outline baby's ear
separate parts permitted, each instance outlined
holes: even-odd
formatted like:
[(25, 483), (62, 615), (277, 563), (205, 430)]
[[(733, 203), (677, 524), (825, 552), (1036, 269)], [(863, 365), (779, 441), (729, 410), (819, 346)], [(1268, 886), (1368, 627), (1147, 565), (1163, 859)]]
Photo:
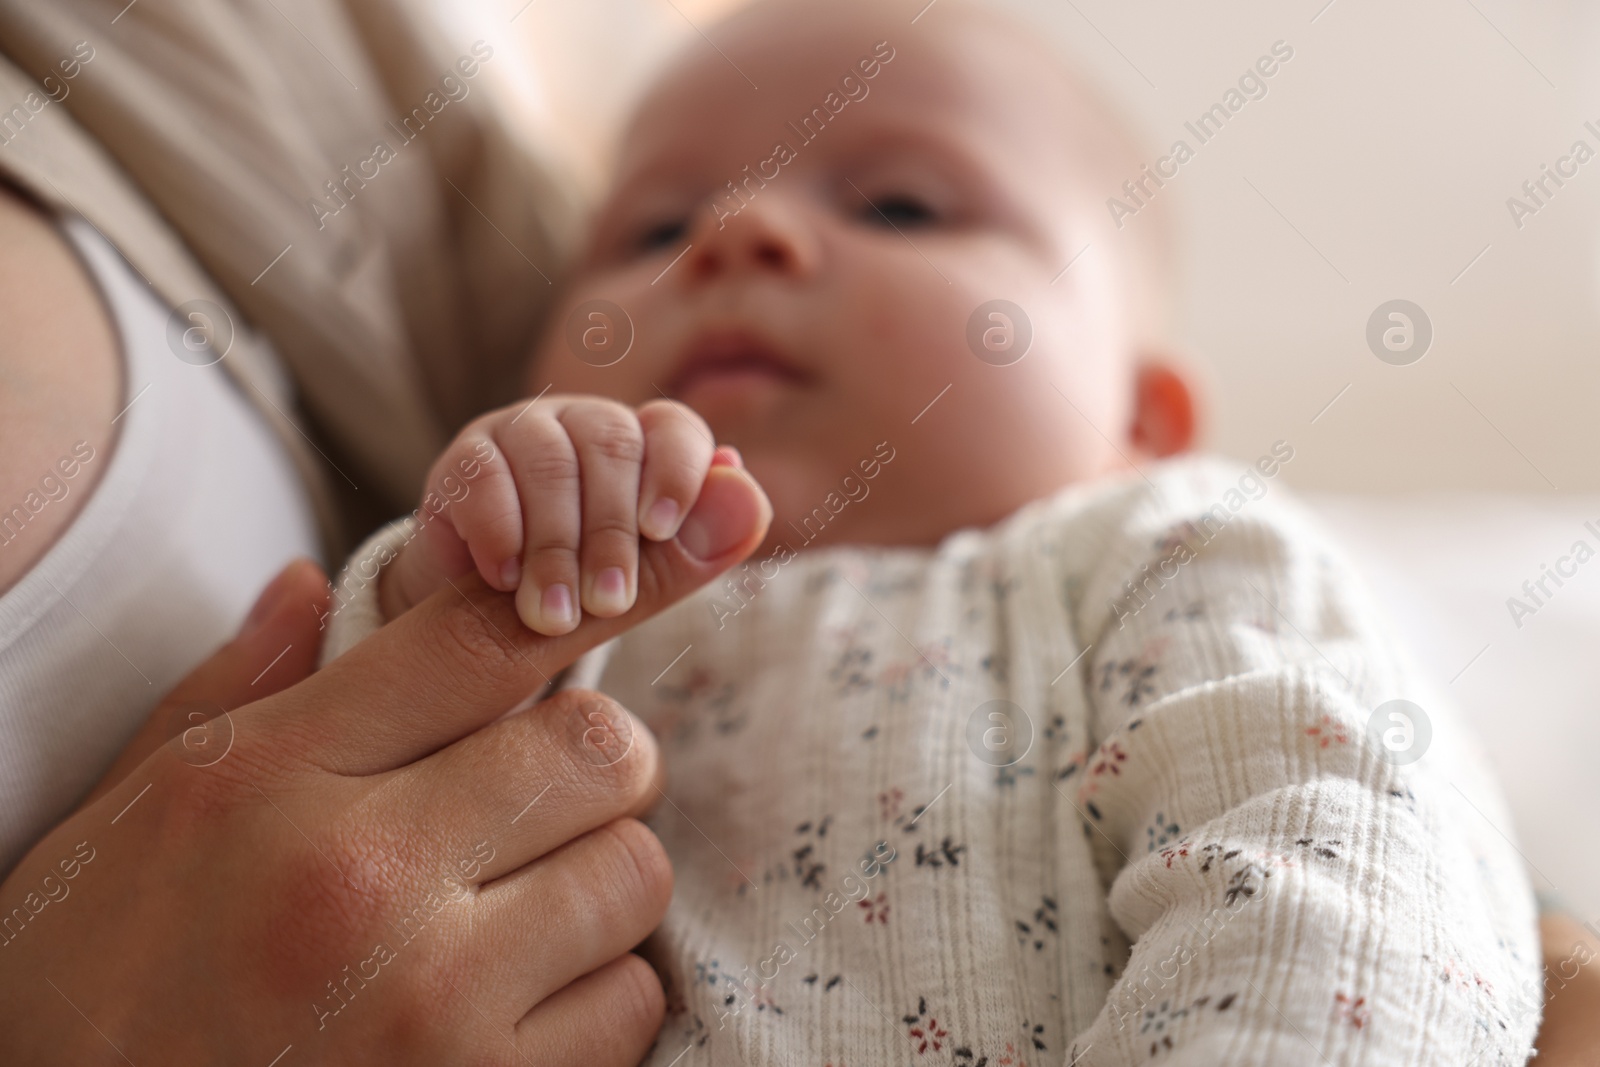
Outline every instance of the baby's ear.
[(1129, 433), (1130, 442), (1140, 452), (1152, 458), (1162, 458), (1183, 452), (1195, 444), (1198, 430), (1198, 396), (1188, 376), (1172, 364), (1155, 357), (1140, 360), (1135, 372), (1133, 418)]

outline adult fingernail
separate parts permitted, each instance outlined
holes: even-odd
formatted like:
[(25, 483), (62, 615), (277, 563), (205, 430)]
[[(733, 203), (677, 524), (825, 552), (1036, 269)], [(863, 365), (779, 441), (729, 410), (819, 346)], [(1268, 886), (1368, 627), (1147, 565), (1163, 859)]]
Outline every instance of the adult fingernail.
[(282, 605), (290, 583), (288, 579), (290, 572), (299, 562), (294, 561), (277, 574), (261, 593), (242, 624), (239, 634), (240, 638), (252, 635), (269, 619), (273, 616)]
[(708, 478), (695, 505), (679, 530), (678, 541), (690, 555), (702, 560), (711, 560), (728, 552), (747, 537), (758, 518), (758, 507), (742, 474)]
[(591, 591), (591, 600), (595, 614), (608, 617), (620, 614), (629, 608), (625, 572), (619, 567), (609, 567), (602, 570), (596, 575)]
[(648, 508), (641, 524), (642, 531), (649, 538), (657, 541), (670, 539), (676, 530), (680, 509), (677, 501), (670, 498), (663, 498), (658, 500)]

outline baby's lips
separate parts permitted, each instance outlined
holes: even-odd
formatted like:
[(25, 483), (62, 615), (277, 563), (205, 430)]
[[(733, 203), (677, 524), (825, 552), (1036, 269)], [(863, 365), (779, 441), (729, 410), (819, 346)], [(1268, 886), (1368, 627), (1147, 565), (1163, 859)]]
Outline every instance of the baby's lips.
[(743, 470), (730, 464), (714, 464), (692, 509), (678, 532), (677, 541), (689, 555), (701, 561), (714, 561), (744, 543), (758, 543), (770, 519), (771, 509), (763, 493)]

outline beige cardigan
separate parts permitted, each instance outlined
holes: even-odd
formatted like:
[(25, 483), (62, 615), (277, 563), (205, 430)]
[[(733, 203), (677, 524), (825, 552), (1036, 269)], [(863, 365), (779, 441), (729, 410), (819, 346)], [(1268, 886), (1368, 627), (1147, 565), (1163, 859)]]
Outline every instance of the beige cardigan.
[[(94, 224), (173, 307), (201, 298), (227, 308), (239, 330), (224, 362), (289, 447), (315, 496), (331, 560), (340, 558), (349, 536), (413, 503), (428, 465), (456, 425), (500, 398), (509, 370), (529, 348), (553, 293), (558, 264), (576, 231), (577, 199), (550, 164), (516, 138), (481, 81), (463, 76), (459, 53), (432, 24), (421, 0), (163, 0), (0, 0), (0, 176), (54, 211), (81, 214)], [(255, 334), (269, 339), (294, 379), (294, 395), (269, 372)], [(350, 177), (381, 140), (394, 151), (370, 181)], [(415, 108), (421, 132), (405, 143), (395, 129)], [(330, 182), (343, 182), (345, 205), (332, 217)]]

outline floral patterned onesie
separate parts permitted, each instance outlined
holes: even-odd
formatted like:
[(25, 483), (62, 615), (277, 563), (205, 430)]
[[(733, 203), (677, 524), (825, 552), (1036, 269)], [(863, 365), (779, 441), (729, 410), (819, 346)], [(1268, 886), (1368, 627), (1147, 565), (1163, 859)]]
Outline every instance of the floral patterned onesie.
[[(1522, 1065), (1528, 1058), (1542, 1000), (1534, 905), (1500, 796), (1447, 704), (1410, 669), (1353, 574), (1269, 480), (1279, 465), (1268, 456), (1250, 466), (1193, 458), (1067, 489), (988, 530), (955, 532), (935, 549), (812, 547), (776, 566), (750, 565), (588, 656), (571, 674), (631, 708), (658, 736), (670, 784), (650, 822), (673, 860), (677, 883), (668, 916), (645, 948), (669, 992), (666, 1022), (647, 1062), (655, 1067), (998, 1065)], [(373, 625), (370, 607), (334, 616), (333, 647), (345, 647)]]

